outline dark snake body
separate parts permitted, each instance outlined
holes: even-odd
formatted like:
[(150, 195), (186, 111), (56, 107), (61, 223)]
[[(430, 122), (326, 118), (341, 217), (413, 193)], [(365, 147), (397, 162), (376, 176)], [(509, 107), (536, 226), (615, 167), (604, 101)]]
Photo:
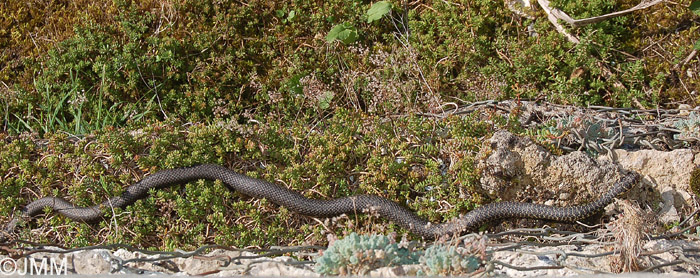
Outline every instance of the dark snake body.
[(360, 195), (328, 200), (309, 199), (297, 192), (275, 184), (243, 175), (218, 165), (200, 165), (196, 166), (159, 171), (128, 187), (122, 195), (113, 197), (99, 205), (88, 207), (79, 207), (61, 198), (47, 197), (31, 202), (23, 210), (23, 217), (32, 217), (43, 212), (45, 207), (50, 207), (72, 220), (91, 222), (102, 219), (101, 209), (105, 207), (116, 207), (123, 208), (147, 196), (150, 189), (157, 189), (202, 179), (211, 180), (220, 180), (231, 189), (252, 197), (263, 198), (297, 213), (309, 216), (323, 218), (338, 216), (344, 214), (373, 211), (417, 235), (430, 238), (435, 238), (445, 235), (457, 235), (466, 231), (475, 230), (487, 222), (507, 218), (527, 218), (569, 222), (584, 219), (612, 202), (615, 198), (629, 189), (638, 181), (638, 175), (631, 173), (625, 176), (597, 200), (584, 205), (565, 207), (555, 207), (531, 203), (501, 202), (488, 204), (473, 210), (463, 216), (446, 223), (431, 223), (419, 217), (411, 211), (390, 200), (374, 195)]

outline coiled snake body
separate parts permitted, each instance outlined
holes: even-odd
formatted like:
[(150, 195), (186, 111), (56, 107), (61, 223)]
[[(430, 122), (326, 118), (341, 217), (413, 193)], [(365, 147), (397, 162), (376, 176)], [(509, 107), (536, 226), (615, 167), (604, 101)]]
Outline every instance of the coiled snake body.
[(159, 171), (128, 187), (122, 195), (113, 197), (99, 205), (88, 207), (79, 207), (59, 197), (47, 197), (31, 202), (22, 211), (22, 217), (33, 217), (43, 212), (44, 207), (50, 207), (67, 217), (74, 220), (90, 222), (102, 219), (101, 207), (116, 207), (123, 208), (147, 196), (150, 189), (158, 189), (201, 179), (212, 180), (220, 180), (231, 189), (252, 197), (263, 198), (303, 215), (323, 218), (358, 212), (373, 211), (417, 235), (432, 238), (448, 235), (453, 235), (476, 229), (487, 222), (507, 218), (529, 218), (568, 222), (584, 219), (612, 202), (615, 198), (629, 189), (638, 181), (638, 175), (631, 173), (626, 175), (597, 200), (584, 205), (565, 207), (555, 207), (530, 203), (502, 202), (492, 203), (475, 209), (463, 216), (446, 223), (431, 223), (419, 217), (411, 211), (387, 199), (373, 195), (360, 195), (328, 200), (309, 199), (297, 192), (275, 184), (243, 175), (218, 165), (200, 165), (196, 166)]

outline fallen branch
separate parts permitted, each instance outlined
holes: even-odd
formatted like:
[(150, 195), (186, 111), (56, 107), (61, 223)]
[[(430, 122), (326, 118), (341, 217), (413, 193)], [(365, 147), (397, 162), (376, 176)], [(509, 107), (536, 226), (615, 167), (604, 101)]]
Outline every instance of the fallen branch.
[(577, 37), (569, 33), (562, 25), (558, 23), (558, 18), (559, 20), (561, 15), (557, 16), (556, 14), (560, 13), (568, 17), (568, 16), (559, 9), (551, 8), (548, 0), (538, 0), (539, 5), (540, 5), (547, 15), (548, 19), (555, 27), (557, 31), (566, 37), (569, 41), (573, 43), (577, 44), (581, 41)]
[[(548, 14), (549, 15), (550, 13), (558, 19), (560, 19), (566, 22), (574, 28), (577, 28), (586, 25), (599, 22), (611, 18), (621, 16), (640, 10), (645, 9), (665, 1), (666, 0), (643, 0), (639, 4), (633, 7), (628, 9), (607, 14), (599, 16), (582, 19), (577, 20), (572, 18), (567, 14), (560, 10), (555, 8), (551, 8), (547, 5), (551, 10)], [(546, 10), (542, 5), (542, 1), (538, 1), (542, 7)]]

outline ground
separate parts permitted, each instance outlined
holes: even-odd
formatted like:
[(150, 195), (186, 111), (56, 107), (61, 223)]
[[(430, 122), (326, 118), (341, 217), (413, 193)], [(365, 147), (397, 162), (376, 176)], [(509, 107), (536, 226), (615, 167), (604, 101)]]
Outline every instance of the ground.
[[(367, 193), (380, 195), (405, 205), (432, 221), (444, 221), (494, 199), (481, 190), (481, 173), (476, 165), (482, 157), (483, 142), (500, 129), (531, 137), (545, 148), (561, 153), (551, 139), (569, 134), (570, 126), (553, 124), (531, 128), (521, 123), (519, 111), (506, 114), (490, 111), (447, 116), (446, 112), (479, 100), (540, 100), (562, 105), (676, 109), (681, 105), (697, 106), (698, 58), (686, 60), (698, 38), (698, 17), (689, 9), (690, 1), (668, 2), (631, 14), (569, 31), (580, 38), (582, 43), (572, 44), (553, 27), (537, 4), (531, 15), (522, 16), (500, 1), (391, 1), (390, 12), (370, 22), (368, 16), (372, 1), (149, 1), (58, 1), (54, 3), (11, 1), (0, 3), (0, 22), (9, 28), (0, 30), (0, 91), (2, 127), (0, 138), (0, 223), (5, 223), (29, 201), (45, 196), (63, 196), (80, 205), (93, 205), (122, 192), (126, 186), (157, 170), (203, 163), (214, 163), (303, 192), (307, 197), (328, 198)], [(94, 224), (77, 223), (50, 212), (20, 229), (18, 237), (79, 247), (99, 243), (126, 243), (159, 250), (192, 249), (207, 243), (237, 246), (260, 246), (326, 243), (326, 233), (361, 232), (406, 232), (394, 225), (368, 216), (341, 218), (322, 224), (266, 202), (230, 192), (215, 182), (200, 181), (157, 192), (128, 208), (105, 211), (105, 220)], [(558, 0), (551, 3), (578, 19), (635, 6), (635, 1), (602, 0), (583, 2)], [(340, 24), (351, 38), (333, 40), (327, 34)]]

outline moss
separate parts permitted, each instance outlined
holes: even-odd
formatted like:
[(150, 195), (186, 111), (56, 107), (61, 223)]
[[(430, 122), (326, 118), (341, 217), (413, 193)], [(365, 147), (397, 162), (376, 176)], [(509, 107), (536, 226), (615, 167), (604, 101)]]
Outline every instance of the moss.
[(691, 173), (689, 184), (691, 190), (696, 196), (700, 196), (700, 168), (696, 167)]

